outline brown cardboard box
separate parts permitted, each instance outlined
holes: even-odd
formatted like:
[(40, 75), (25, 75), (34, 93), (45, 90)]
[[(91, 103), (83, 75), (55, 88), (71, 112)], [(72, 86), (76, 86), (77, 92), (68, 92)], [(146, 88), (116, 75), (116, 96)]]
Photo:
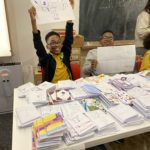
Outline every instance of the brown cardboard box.
[(74, 38), (74, 41), (72, 47), (75, 48), (79, 48), (83, 47), (84, 43), (84, 36), (80, 35), (76, 35)]
[[(74, 35), (74, 39), (72, 47), (75, 48), (79, 48), (83, 47), (84, 43), (84, 36), (80, 35), (76, 35), (75, 37)], [(64, 36), (61, 36), (61, 40), (63, 41), (64, 40)]]

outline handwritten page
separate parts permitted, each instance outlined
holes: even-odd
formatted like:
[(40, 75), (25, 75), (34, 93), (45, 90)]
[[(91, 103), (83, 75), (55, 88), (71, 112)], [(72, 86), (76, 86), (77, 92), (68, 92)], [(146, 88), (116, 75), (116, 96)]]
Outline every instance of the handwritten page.
[(97, 48), (97, 58), (98, 64), (96, 69), (98, 74), (103, 73), (107, 74), (112, 73), (129, 72), (133, 71), (135, 62), (135, 45), (127, 45), (123, 46), (117, 46), (105, 47), (101, 47)]
[(31, 2), (36, 9), (37, 13), (37, 23), (40, 24), (53, 23), (57, 22), (61, 22), (69, 20), (74, 20), (74, 15), (73, 10), (70, 4), (69, 0), (31, 0)]

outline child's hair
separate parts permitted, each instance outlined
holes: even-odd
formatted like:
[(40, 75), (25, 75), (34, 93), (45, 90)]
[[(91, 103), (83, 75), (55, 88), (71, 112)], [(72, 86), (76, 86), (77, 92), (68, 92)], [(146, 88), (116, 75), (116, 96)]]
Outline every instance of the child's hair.
[(104, 34), (109, 32), (110, 34), (111, 32), (113, 36), (114, 35), (113, 31), (109, 30), (106, 30), (102, 32), (100, 38), (101, 40), (102, 38), (102, 37)]
[(106, 33), (109, 32), (113, 34), (114, 35), (113, 31), (109, 30), (106, 30), (102, 32), (101, 36), (102, 36)]
[(47, 33), (45, 37), (45, 41), (47, 42), (48, 38), (51, 36), (55, 35), (59, 37), (61, 36), (57, 33), (58, 32), (52, 31), (48, 33)]
[(144, 48), (149, 49), (150, 49), (150, 33), (146, 35), (143, 42)]

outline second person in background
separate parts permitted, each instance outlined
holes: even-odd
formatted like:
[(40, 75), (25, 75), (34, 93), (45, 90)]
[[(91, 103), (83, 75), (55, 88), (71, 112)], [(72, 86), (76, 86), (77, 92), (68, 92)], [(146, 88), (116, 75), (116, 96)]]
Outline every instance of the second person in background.
[[(83, 68), (83, 72), (84, 74), (89, 76), (93, 75), (97, 75), (96, 71), (96, 67), (98, 62), (97, 59), (97, 49), (92, 49), (94, 50), (90, 50), (87, 55), (85, 59), (85, 62)], [(114, 46), (114, 35), (112, 31), (108, 30), (107, 30), (103, 32), (100, 38), (100, 42), (101, 46), (105, 47), (108, 46)]]

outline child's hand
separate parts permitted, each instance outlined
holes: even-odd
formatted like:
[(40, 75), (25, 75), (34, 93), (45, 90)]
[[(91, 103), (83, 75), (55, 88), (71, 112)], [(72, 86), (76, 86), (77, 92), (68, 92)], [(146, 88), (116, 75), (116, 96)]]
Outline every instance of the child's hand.
[(136, 63), (143, 61), (142, 60), (142, 56), (140, 55), (136, 55)]
[(31, 7), (28, 11), (30, 15), (31, 21), (36, 21), (36, 11), (35, 7)]
[(69, 0), (72, 7), (74, 10), (74, 0)]
[(91, 62), (91, 69), (96, 69), (97, 63), (98, 63), (97, 60), (93, 59)]

